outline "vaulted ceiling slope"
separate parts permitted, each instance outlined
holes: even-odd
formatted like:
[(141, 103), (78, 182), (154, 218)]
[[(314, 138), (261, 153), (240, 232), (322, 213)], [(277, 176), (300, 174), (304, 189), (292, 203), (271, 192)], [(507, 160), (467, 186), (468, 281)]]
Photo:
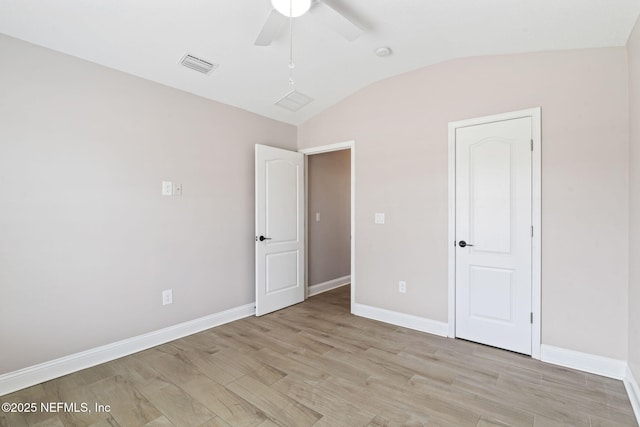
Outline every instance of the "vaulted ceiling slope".
[[(272, 42), (266, 46), (253, 45), (271, 10), (269, 0), (91, 0), (1, 0), (0, 5), (0, 33), (52, 49), (291, 124), (299, 124), (365, 86), (388, 77), (453, 58), (484, 55), (601, 47), (624, 46), (640, 11), (640, 0), (314, 0), (311, 11), (293, 21), (294, 86), (289, 85), (289, 29), (286, 23), (277, 30)], [(273, 104), (294, 88), (315, 100), (294, 113)], [(179, 61), (187, 53), (220, 65), (210, 75), (204, 75), (179, 65)], [(341, 13), (364, 31), (355, 40), (349, 41), (335, 30), (335, 12)], [(389, 46), (393, 53), (386, 57), (375, 56), (375, 48)], [(4, 57), (4, 61), (20, 60)]]

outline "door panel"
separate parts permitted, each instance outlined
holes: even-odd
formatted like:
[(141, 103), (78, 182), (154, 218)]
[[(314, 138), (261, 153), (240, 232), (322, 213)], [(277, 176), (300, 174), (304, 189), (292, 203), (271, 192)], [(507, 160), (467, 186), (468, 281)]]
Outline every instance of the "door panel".
[(511, 184), (511, 171), (512, 167), (511, 156), (511, 146), (508, 141), (497, 139), (489, 139), (470, 146), (470, 171), (469, 184), (471, 185), (469, 205), (470, 213), (470, 239), (475, 243), (476, 247), (481, 247), (484, 251), (500, 253), (511, 253), (511, 207), (512, 203)]
[[(460, 128), (456, 130), (456, 245), (456, 336), (478, 342), (531, 355), (531, 208), (531, 119), (528, 117)], [(463, 248), (458, 243), (463, 240), (469, 245)]]
[[(265, 198), (266, 206), (266, 233), (270, 236), (277, 236), (277, 242), (281, 243), (288, 241), (298, 241), (299, 237), (298, 216), (299, 193), (298, 183), (299, 165), (289, 160), (277, 159), (273, 160), (265, 160), (266, 171), (265, 176), (266, 194)], [(273, 239), (271, 243), (276, 243)]]
[(256, 315), (263, 315), (303, 301), (305, 296), (304, 275), (304, 180), (303, 154), (261, 145), (256, 145), (255, 159), (256, 163), (256, 184), (255, 188), (256, 206)]
[(266, 255), (266, 290), (265, 294), (268, 296), (278, 292), (295, 288), (298, 284), (298, 251), (292, 251), (270, 254)]
[(506, 322), (512, 322), (513, 318), (512, 314), (513, 300), (513, 270), (492, 268), (475, 266), (471, 266), (469, 285), (470, 293), (469, 297), (470, 303), (470, 308), (469, 315), (474, 318)]

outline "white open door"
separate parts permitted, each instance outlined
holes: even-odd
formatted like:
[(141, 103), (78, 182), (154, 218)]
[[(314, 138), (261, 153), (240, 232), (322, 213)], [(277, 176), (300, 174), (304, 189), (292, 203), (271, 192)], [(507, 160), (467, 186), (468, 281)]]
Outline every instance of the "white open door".
[(532, 123), (531, 116), (457, 128), (455, 136), (455, 264), (455, 333), (458, 337), (530, 355), (532, 351)]
[(304, 154), (256, 144), (255, 159), (255, 212), (256, 284), (256, 316), (263, 315), (303, 301), (305, 297), (304, 266)]

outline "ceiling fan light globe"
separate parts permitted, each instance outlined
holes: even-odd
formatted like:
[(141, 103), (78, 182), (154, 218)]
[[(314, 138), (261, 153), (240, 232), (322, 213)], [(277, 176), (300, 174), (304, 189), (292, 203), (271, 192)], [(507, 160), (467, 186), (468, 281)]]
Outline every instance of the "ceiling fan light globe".
[(307, 12), (310, 8), (311, 4), (311, 0), (271, 0), (272, 5), (278, 12), (287, 17), (297, 17), (302, 15)]

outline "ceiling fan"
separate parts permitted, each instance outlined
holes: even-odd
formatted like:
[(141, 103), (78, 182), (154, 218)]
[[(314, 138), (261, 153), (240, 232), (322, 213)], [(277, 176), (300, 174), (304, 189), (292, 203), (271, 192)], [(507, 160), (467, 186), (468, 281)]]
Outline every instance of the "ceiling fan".
[[(297, 0), (293, 0), (292, 7), (293, 17), (299, 16), (309, 10), (312, 14), (317, 16), (325, 22), (348, 41), (352, 41), (358, 38), (364, 31), (346, 11), (340, 5), (339, 0), (305, 0), (308, 6), (301, 9), (302, 12), (295, 10)], [(271, 0), (267, 0), (270, 10), (266, 20), (254, 44), (258, 46), (268, 46), (280, 33), (290, 17), (289, 0), (281, 1)], [(281, 6), (280, 3), (284, 4), (284, 10)]]

